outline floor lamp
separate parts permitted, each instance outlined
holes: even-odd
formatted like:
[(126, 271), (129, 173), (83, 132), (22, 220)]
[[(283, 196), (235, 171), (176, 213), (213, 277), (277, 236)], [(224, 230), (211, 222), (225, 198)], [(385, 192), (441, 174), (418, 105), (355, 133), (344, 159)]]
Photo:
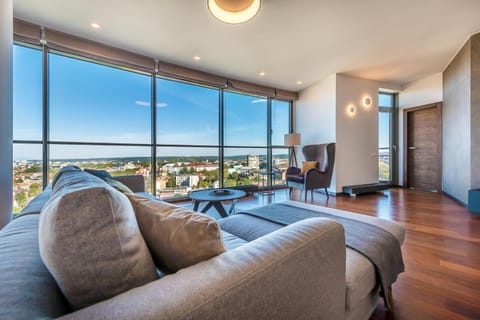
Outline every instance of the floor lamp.
[(297, 167), (297, 163), (295, 150), (295, 146), (301, 145), (301, 135), (298, 133), (292, 133), (288, 134), (284, 134), (284, 145), (287, 146), (291, 147), (292, 150), (291, 155), (290, 163), (294, 165), (293, 166)]

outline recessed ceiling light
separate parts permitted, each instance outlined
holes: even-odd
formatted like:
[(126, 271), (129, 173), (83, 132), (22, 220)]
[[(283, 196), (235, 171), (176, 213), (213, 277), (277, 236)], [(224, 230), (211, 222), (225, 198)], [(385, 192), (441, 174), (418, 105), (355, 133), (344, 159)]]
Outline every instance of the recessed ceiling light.
[(253, 18), (257, 14), (260, 9), (261, 5), (261, 0), (207, 0), (208, 9), (213, 16), (217, 19), (223, 22), (232, 24), (236, 24), (245, 22)]
[(200, 59), (200, 56), (194, 56), (193, 59), (197, 61), (201, 60)]
[(95, 29), (99, 29), (100, 27), (100, 25), (96, 23), (91, 23), (91, 27)]
[(303, 83), (303, 82), (299, 80), (298, 82), (297, 80), (297, 85), (302, 85)]
[(261, 76), (265, 76), (266, 73), (264, 72), (260, 72), (259, 75)]

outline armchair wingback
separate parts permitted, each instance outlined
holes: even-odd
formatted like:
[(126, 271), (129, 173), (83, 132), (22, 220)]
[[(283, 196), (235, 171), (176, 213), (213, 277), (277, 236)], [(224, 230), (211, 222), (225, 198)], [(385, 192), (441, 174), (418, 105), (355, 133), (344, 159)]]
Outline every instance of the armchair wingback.
[(289, 167), (286, 174), (286, 179), (291, 195), (292, 188), (296, 188), (305, 191), (305, 203), (307, 200), (307, 191), (310, 190), (312, 199), (313, 201), (313, 190), (316, 189), (324, 188), (328, 199), (329, 195), (327, 189), (330, 185), (334, 166), (335, 156), (335, 143), (329, 143), (325, 144), (306, 145), (302, 149), (303, 154), (306, 161), (318, 161), (316, 168), (311, 168), (301, 175), (301, 168)]

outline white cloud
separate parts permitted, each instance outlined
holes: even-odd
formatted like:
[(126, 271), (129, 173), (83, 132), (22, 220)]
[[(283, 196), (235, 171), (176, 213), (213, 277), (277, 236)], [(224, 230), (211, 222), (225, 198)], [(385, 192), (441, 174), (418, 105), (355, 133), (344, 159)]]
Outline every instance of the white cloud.
[[(138, 100), (134, 102), (136, 103), (134, 104), (141, 106), (145, 106), (149, 107), (150, 106), (150, 102), (146, 101)], [(164, 102), (159, 102), (158, 104), (157, 102), (157, 107), (162, 108), (169, 106), (168, 105), (168, 104)]]
[(135, 104), (136, 104), (140, 106), (150, 106), (150, 102), (137, 100), (136, 102), (135, 100)]
[(260, 103), (265, 102), (268, 100), (266, 99), (255, 99), (257, 100), (252, 100), (252, 104)]

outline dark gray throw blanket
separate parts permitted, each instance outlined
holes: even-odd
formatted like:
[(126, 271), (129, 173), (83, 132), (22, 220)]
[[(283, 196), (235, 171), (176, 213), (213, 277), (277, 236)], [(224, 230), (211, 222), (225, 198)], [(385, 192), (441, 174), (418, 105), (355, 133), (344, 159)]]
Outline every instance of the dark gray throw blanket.
[(346, 247), (355, 250), (370, 260), (375, 267), (378, 282), (380, 283), (381, 293), (384, 299), (386, 307), (390, 309), (391, 307), (387, 298), (387, 291), (391, 284), (396, 281), (398, 274), (404, 271), (404, 265), (400, 245), (397, 239), (391, 233), (386, 230), (370, 224), (356, 220), (306, 209), (286, 204), (273, 204), (267, 206), (261, 207), (238, 213), (239, 214), (246, 214), (261, 218), (282, 225), (288, 225), (304, 219), (319, 217), (332, 219), (342, 224), (345, 230)]

